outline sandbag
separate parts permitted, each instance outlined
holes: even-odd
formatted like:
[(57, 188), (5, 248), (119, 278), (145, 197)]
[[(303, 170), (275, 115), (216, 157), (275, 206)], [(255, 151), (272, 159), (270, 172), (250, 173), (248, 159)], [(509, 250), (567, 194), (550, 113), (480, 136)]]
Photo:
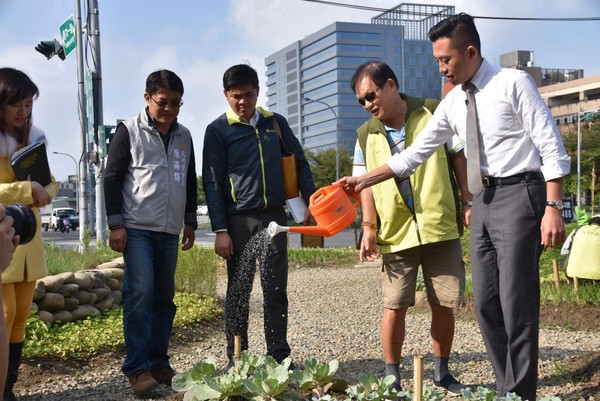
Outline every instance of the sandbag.
[(42, 298), (36, 301), (37, 304), (40, 310), (44, 310), (52, 312), (64, 309), (64, 299), (63, 295), (56, 293), (46, 293)]
[(64, 278), (60, 276), (48, 276), (41, 279), (39, 280), (43, 282), (45, 286), (46, 292), (57, 292), (60, 287), (64, 284)]

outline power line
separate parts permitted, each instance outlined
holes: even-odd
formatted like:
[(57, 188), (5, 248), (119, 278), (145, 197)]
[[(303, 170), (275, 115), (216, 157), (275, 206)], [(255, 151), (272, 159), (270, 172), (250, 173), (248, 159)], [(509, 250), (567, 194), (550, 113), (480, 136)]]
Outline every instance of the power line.
[[(576, 22), (599, 21), (600, 17), (564, 17), (566, 18), (550, 17), (546, 18), (540, 17), (510, 17), (488, 16), (478, 16), (472, 15), (473, 18), (478, 19), (501, 20), (528, 21), (542, 21), (565, 22)], [(394, 9), (355, 5), (354, 4), (342, 3), (324, 0), (300, 0), (303, 1), (328, 5), (370, 11), (385, 13)], [(410, 13), (414, 15), (416, 13)]]

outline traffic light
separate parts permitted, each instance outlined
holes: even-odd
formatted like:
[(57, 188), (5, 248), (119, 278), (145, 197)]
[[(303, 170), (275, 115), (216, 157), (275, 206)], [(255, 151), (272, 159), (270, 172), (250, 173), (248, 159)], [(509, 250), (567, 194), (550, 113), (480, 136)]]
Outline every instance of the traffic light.
[(58, 55), (61, 60), (65, 60), (65, 52), (63, 47), (58, 40), (55, 39), (50, 41), (42, 41), (34, 48), (39, 52), (44, 55), (48, 59), (52, 58), (54, 55)]

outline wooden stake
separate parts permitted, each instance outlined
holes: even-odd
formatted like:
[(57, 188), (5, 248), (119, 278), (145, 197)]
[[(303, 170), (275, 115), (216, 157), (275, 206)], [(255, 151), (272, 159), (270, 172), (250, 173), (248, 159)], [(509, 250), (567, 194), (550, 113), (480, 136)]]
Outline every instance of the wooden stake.
[(557, 259), (553, 259), (552, 261), (553, 265), (554, 278), (555, 286), (558, 290), (560, 282), (559, 276), (558, 263)]
[(423, 401), (423, 356), (418, 355), (413, 357), (414, 371), (414, 377), (413, 381), (414, 389), (414, 394), (413, 401)]
[(234, 339), (234, 361), (237, 362), (241, 359), (241, 336), (235, 336)]
[(575, 276), (573, 277), (574, 285), (574, 291), (576, 295), (578, 292), (578, 280), (577, 276)]

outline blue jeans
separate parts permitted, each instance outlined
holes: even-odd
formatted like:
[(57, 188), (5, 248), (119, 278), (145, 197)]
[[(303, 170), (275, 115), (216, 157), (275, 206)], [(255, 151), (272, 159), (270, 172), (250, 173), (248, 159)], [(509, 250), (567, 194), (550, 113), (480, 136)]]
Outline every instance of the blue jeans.
[(123, 372), (127, 377), (140, 370), (160, 369), (169, 366), (168, 347), (176, 310), (174, 302), (175, 287), (174, 279), (178, 255), (179, 235), (127, 228), (128, 238), (124, 252), (125, 272), (123, 287), (123, 314), (125, 345), (127, 354), (122, 367)]

